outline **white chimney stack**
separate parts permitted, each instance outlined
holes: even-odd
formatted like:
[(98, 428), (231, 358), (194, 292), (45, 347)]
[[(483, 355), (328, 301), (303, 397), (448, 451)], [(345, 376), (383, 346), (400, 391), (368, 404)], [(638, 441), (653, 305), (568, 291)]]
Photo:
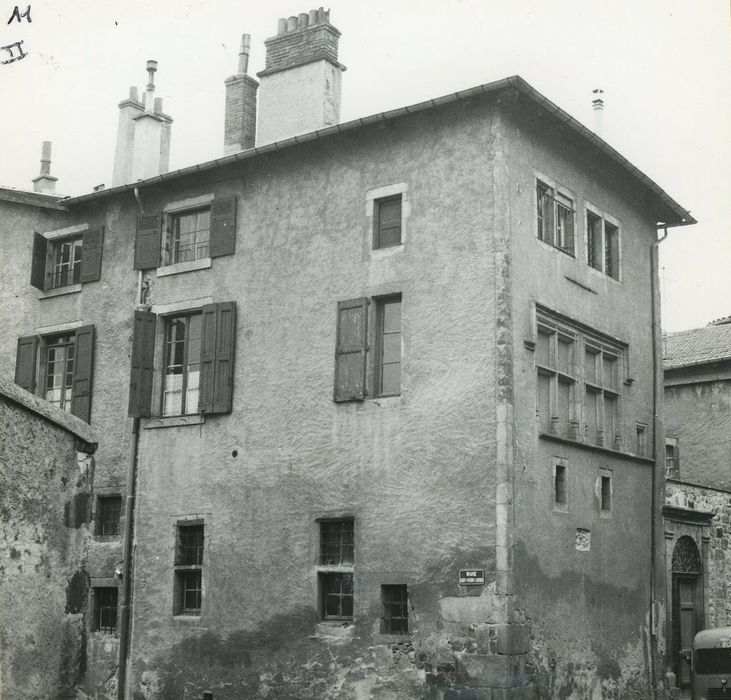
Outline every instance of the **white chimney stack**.
[(604, 108), (603, 90), (599, 88), (592, 90), (593, 97), (592, 102), (592, 106), (594, 113), (594, 131), (598, 136), (603, 137), (604, 126), (603, 122)]
[(48, 141), (43, 141), (42, 146), (41, 165), (40, 174), (32, 180), (35, 192), (47, 194), (55, 194), (56, 183), (58, 178), (50, 175), (52, 142)]

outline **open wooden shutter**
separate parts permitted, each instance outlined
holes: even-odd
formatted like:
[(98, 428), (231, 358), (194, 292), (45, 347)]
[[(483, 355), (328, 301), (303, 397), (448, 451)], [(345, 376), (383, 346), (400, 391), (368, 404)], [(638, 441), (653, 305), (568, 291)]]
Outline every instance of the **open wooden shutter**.
[(216, 304), (210, 304), (203, 307), (199, 396), (199, 412), (204, 413), (230, 413), (232, 409), (233, 372), (236, 328), (236, 309), (235, 302), (223, 302)]
[(131, 417), (149, 417), (151, 413), (151, 407), (156, 321), (156, 315), (149, 311), (135, 311), (133, 335), (128, 413)]
[(142, 215), (137, 217), (137, 225), (135, 241), (135, 246), (134, 269), (149, 269), (158, 267), (160, 258), (162, 227), (162, 213), (158, 213), (150, 215)]
[(335, 360), (335, 374), (334, 401), (339, 402), (357, 400), (363, 400), (366, 394), (365, 385), (366, 376), (367, 326), (367, 297), (338, 302), (337, 333)]
[(37, 335), (18, 338), (15, 371), (15, 383), (22, 388), (30, 392), (35, 392), (36, 361), (38, 344), (39, 340)]
[(80, 279), (81, 283), (91, 282), (99, 280), (101, 275), (102, 251), (104, 229), (102, 228), (87, 231), (83, 233)]
[(76, 329), (74, 367), (72, 382), (72, 392), (71, 413), (85, 421), (90, 423), (90, 411), (93, 362), (94, 326), (90, 325)]
[(210, 254), (210, 258), (234, 254), (235, 250), (236, 224), (236, 196), (215, 198), (211, 204)]
[(30, 284), (35, 287), (41, 290), (45, 290), (45, 278), (47, 250), (47, 239), (39, 233), (34, 233), (31, 270)]

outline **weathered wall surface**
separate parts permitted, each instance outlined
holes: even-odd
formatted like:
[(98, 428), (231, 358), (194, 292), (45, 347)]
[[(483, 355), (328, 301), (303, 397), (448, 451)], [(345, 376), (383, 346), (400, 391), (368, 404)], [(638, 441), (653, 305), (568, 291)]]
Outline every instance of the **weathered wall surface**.
[[(575, 145), (561, 128), (537, 127), (519, 117), (509, 142), (508, 161), (510, 186), (509, 214), (512, 236), (513, 329), (515, 400), (515, 574), (517, 602), (530, 622), (539, 689), (543, 697), (579, 698), (646, 698), (648, 693), (647, 620), (650, 589), (653, 459), (635, 457), (635, 423), (647, 425), (648, 455), (653, 453), (653, 351), (650, 251), (655, 235), (653, 223), (643, 218), (641, 204), (601, 157)], [(629, 344), (629, 384), (621, 384), (620, 428), (622, 435), (622, 451), (596, 448), (571, 439), (542, 437), (536, 414), (535, 304), (541, 305), (572, 320)], [(575, 253), (574, 257), (537, 239), (535, 179), (548, 178), (573, 196), (575, 211)], [(619, 282), (587, 265), (585, 223), (587, 202), (611, 215), (620, 222), (622, 273)], [(567, 506), (556, 508), (552, 469), (557, 460), (567, 468)], [(610, 473), (613, 491), (611, 513), (600, 513), (600, 477)], [(574, 372), (581, 377), (582, 357), (574, 358)], [(574, 410), (583, 435), (583, 417), (578, 414), (581, 396)]]
[(729, 546), (729, 536), (731, 532), (731, 493), (728, 491), (700, 486), (679, 480), (669, 479), (666, 483), (666, 504), (676, 507), (714, 514), (710, 528), (703, 530), (703, 534), (709, 538), (707, 550), (699, 542), (699, 552), (707, 551), (708, 557), (702, 562), (705, 594), (705, 627), (719, 627), (731, 624), (731, 550)]
[[(241, 166), (238, 179), (209, 186), (217, 194), (239, 194), (237, 255), (213, 260), (213, 269), (152, 279), (152, 308), (195, 297), (238, 301), (238, 323), (233, 414), (207, 418), (203, 425), (158, 428), (159, 421), (143, 422), (140, 451), (132, 686), (139, 697), (175, 697), (186, 682), (197, 689), (211, 683), (218, 697), (240, 697), (241, 688), (278, 687), (276, 697), (346, 697), (382, 686), (387, 697), (411, 697), (410, 683), (423, 694), (426, 680), (448, 684), (467, 679), (455, 657), (478, 648), (473, 622), (495, 623), (506, 617), (488, 585), (471, 598), (457, 584), (458, 569), (474, 565), (494, 577), (494, 402), (492, 353), (494, 326), (491, 236), (490, 116), (458, 107), (426, 118), (414, 117)], [(402, 293), (402, 396), (335, 405), (332, 400), (337, 301), (347, 298)], [(317, 624), (318, 518), (348, 514), (355, 519), (355, 624), (339, 629)], [(206, 527), (203, 608), (199, 619), (173, 616), (173, 564), (176, 522), (183, 516), (202, 516)], [(395, 183), (408, 184), (408, 214), (403, 248), (373, 254), (366, 210), (367, 190)], [(408, 584), (412, 637), (385, 637), (380, 634), (380, 584)], [(167, 201), (202, 193), (200, 188), (149, 195), (145, 206), (161, 209)], [(212, 667), (196, 650), (213, 648), (221, 662)]]
[(708, 368), (685, 368), (667, 373), (664, 399), (666, 434), (679, 439), (679, 479), (726, 490), (731, 490), (731, 379), (718, 377), (730, 374), (728, 367), (720, 367), (722, 371), (713, 376), (713, 371), (709, 374)]
[[(3, 697), (45, 700), (49, 698), (75, 698), (77, 690), (83, 683), (87, 665), (86, 650), (87, 631), (88, 575), (85, 570), (87, 545), (89, 537), (90, 494), (93, 480), (94, 462), (87, 445), (64, 426), (78, 421), (49, 406), (43, 413), (36, 410), (31, 396), (22, 390), (4, 382), (0, 387), (0, 480), (2, 486), (0, 501), (0, 635)], [(86, 429), (81, 435), (90, 440), (91, 431)]]

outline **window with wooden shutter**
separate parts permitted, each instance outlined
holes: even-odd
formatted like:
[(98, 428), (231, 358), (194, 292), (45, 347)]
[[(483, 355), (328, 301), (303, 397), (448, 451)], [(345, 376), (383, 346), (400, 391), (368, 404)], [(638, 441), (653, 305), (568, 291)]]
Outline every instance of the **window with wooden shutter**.
[(215, 198), (211, 204), (210, 257), (216, 257), (235, 254), (236, 222), (236, 196)]
[(35, 392), (35, 387), (36, 365), (37, 351), (39, 340), (38, 336), (27, 336), (18, 339), (17, 348), (15, 374), (15, 383), (22, 388), (30, 392)]
[(102, 254), (104, 227), (87, 231), (83, 233), (82, 248), (81, 267), (79, 281), (83, 283), (96, 281), (100, 279), (101, 273)]
[(334, 399), (337, 402), (360, 400), (365, 398), (367, 336), (367, 311), (368, 301), (366, 297), (338, 302), (337, 333), (335, 360), (335, 376)]
[(132, 350), (128, 414), (133, 417), (149, 417), (151, 413), (151, 406), (155, 341), (156, 315), (150, 312), (135, 310)]
[(202, 310), (203, 326), (201, 341), (199, 411), (204, 414), (229, 413), (232, 408), (234, 352), (235, 350), (236, 313), (235, 302), (222, 302), (204, 306)]
[(32, 256), (31, 273), (30, 284), (35, 287), (41, 290), (45, 290), (45, 278), (47, 250), (47, 241), (45, 237), (38, 233), (34, 233)]
[(75, 337), (75, 356), (72, 385), (71, 413), (75, 415), (88, 423), (90, 419), (90, 412), (93, 366), (93, 356), (94, 328), (92, 324), (77, 329)]
[(161, 247), (162, 225), (162, 213), (138, 216), (135, 241), (135, 246), (134, 269), (144, 269), (157, 268), (159, 264)]

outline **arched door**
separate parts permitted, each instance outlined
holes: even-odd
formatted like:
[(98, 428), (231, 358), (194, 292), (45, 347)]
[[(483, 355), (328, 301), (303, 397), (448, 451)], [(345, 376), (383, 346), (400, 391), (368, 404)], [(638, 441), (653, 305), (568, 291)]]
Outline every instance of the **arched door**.
[(696, 632), (703, 628), (703, 590), (701, 558), (695, 541), (690, 536), (682, 536), (677, 542), (672, 553), (673, 626), (675, 669), (678, 686), (683, 687), (689, 686), (691, 682), (690, 661), (681, 654), (681, 650), (691, 648), (693, 638)]

